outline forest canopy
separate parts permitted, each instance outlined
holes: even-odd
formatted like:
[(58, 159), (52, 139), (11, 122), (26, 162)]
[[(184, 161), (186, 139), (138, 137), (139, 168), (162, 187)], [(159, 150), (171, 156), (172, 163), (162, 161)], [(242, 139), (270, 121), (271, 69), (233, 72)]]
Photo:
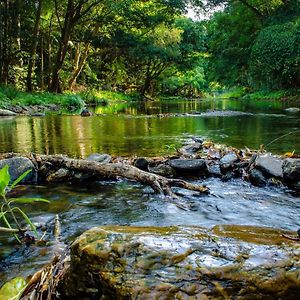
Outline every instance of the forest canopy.
[[(95, 0), (2, 0), (0, 7), (0, 85), (12, 85), (19, 89), (29, 91), (48, 91), (58, 93), (68, 90), (79, 90), (88, 88), (137, 93), (142, 96), (159, 94), (197, 97), (216, 87), (226, 87), (241, 86), (251, 89), (298, 89), (300, 84), (300, 5), (298, 0), (177, 0), (125, 0), (121, 1)], [(198, 13), (200, 17), (194, 21), (186, 15), (189, 8)]]

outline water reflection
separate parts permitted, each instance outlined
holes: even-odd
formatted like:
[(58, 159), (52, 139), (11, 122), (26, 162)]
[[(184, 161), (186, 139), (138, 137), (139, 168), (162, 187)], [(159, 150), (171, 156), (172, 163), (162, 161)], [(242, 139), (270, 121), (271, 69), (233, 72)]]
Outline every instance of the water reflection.
[[(238, 147), (258, 148), (262, 144), (266, 144), (283, 135), (300, 129), (299, 114), (289, 114), (284, 112), (284, 107), (295, 106), (295, 104), (276, 101), (265, 101), (259, 102), (219, 100), (209, 100), (205, 101), (170, 101), (127, 104), (123, 103), (110, 106), (95, 108), (96, 116), (85, 118), (78, 116), (49, 116), (42, 118), (25, 117), (7, 118), (0, 118), (0, 152), (33, 152), (49, 154), (61, 153), (82, 158), (94, 152), (104, 152), (114, 155), (140, 155), (151, 156), (165, 154), (172, 149), (176, 148), (186, 138), (193, 135), (205, 136), (215, 141)], [(279, 153), (295, 150), (300, 153), (300, 132), (286, 136), (271, 145), (268, 150)], [(163, 117), (158, 114), (173, 113), (186, 113), (213, 110), (236, 110), (254, 113), (253, 115), (229, 116), (171, 116)]]

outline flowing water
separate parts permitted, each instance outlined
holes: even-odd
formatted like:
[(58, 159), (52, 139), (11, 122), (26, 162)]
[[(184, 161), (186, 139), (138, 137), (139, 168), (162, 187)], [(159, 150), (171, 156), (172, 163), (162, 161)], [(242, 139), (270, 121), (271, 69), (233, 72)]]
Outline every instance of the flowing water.
[[(292, 196), (282, 189), (273, 187), (267, 188), (254, 187), (238, 179), (225, 182), (215, 178), (210, 178), (198, 183), (206, 184), (212, 190), (209, 195), (198, 195), (190, 191), (178, 190), (183, 200), (190, 204), (191, 209), (187, 211), (182, 210), (167, 200), (153, 194), (150, 189), (139, 184), (126, 181), (112, 181), (89, 183), (75, 186), (71, 185), (36, 186), (18, 187), (14, 196), (42, 197), (50, 200), (49, 204), (26, 205), (24, 209), (36, 224), (41, 224), (40, 235), (44, 230), (48, 245), (16, 246), (12, 237), (0, 234), (0, 283), (19, 275), (27, 276), (37, 270), (52, 258), (54, 254), (61, 252), (68, 243), (85, 230), (94, 226), (111, 224), (145, 226), (191, 225), (205, 226), (210, 228), (218, 224), (234, 224), (264, 226), (292, 230), (297, 230), (300, 226), (300, 198)], [(300, 129), (299, 114), (289, 114), (283, 109), (297, 104), (269, 101), (257, 103), (225, 100), (213, 101), (179, 101), (152, 103), (140, 107), (136, 104), (130, 105), (121, 104), (114, 107), (100, 107), (95, 109), (96, 116), (85, 118), (74, 116), (49, 116), (42, 118), (27, 117), (5, 118), (0, 119), (0, 152), (14, 151), (18, 152), (31, 151), (42, 153), (64, 153), (74, 156), (83, 157), (93, 152), (105, 152), (110, 154), (127, 155), (137, 154), (149, 156), (168, 153), (183, 140), (192, 135), (206, 136), (218, 142), (224, 142), (237, 147), (246, 146), (256, 148), (262, 143), (266, 144), (275, 138)], [(300, 138), (299, 132), (287, 136), (270, 145), (270, 150), (279, 153), (294, 150), (299, 153), (300, 149)], [(220, 116), (198, 115), (194, 113), (209, 110), (249, 111), (251, 114)], [(59, 215), (61, 222), (61, 233), (58, 238), (53, 235), (55, 215)], [(156, 116), (163, 113), (192, 113), (192, 115), (174, 116)]]

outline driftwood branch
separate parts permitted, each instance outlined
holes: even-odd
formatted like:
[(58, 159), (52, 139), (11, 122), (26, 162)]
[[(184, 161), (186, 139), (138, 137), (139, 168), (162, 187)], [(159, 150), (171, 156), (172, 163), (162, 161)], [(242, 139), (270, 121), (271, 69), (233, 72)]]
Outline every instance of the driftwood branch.
[(113, 163), (99, 163), (92, 161), (80, 159), (73, 159), (65, 156), (57, 155), (35, 155), (36, 161), (40, 164), (50, 164), (54, 167), (59, 168), (65, 168), (69, 170), (87, 173), (92, 173), (93, 175), (97, 175), (108, 178), (115, 178), (120, 177), (131, 180), (137, 181), (143, 184), (148, 185), (157, 193), (161, 195), (176, 198), (177, 197), (172, 190), (171, 187), (178, 187), (203, 193), (208, 192), (208, 188), (201, 185), (195, 185), (186, 181), (177, 179), (171, 179), (155, 174), (141, 170), (133, 166), (123, 162)]

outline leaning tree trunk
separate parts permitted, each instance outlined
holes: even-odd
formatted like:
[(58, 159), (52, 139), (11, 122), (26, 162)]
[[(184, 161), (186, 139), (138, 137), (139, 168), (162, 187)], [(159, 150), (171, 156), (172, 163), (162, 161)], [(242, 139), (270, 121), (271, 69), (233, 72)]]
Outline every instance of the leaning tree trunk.
[(77, 79), (83, 69), (87, 59), (90, 46), (90, 42), (86, 42), (85, 45), (82, 55), (80, 52), (80, 44), (78, 45), (79, 49), (77, 49), (78, 53), (76, 53), (74, 61), (74, 67), (70, 78), (68, 84), (70, 90), (72, 90), (75, 88)]

